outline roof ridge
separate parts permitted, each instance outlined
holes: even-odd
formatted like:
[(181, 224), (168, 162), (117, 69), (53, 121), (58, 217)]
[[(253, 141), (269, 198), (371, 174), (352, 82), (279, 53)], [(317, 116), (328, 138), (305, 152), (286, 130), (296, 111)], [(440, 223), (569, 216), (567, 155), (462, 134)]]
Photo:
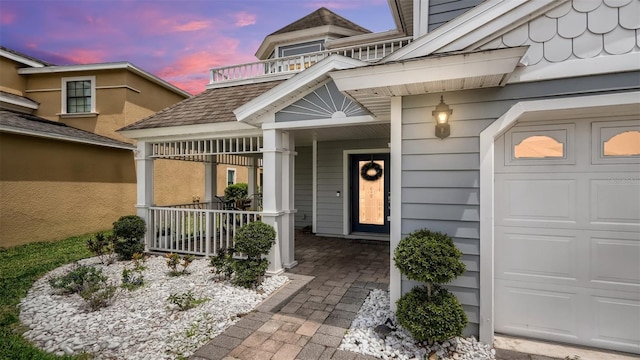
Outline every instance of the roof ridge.
[(334, 25), (365, 33), (371, 33), (371, 31), (339, 15), (325, 7), (321, 7), (305, 16), (283, 27), (268, 35), (268, 36), (286, 33), (320, 26), (327, 25)]

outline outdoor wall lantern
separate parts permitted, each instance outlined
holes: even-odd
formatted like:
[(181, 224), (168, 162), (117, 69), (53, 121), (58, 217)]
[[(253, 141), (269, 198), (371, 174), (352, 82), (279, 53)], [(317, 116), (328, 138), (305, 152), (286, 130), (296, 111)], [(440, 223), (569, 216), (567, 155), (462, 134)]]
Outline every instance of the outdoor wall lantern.
[(444, 101), (441, 95), (441, 101), (432, 112), (432, 114), (435, 118), (436, 121), (435, 134), (438, 138), (444, 139), (450, 135), (450, 126), (448, 122), (449, 118), (453, 111)]

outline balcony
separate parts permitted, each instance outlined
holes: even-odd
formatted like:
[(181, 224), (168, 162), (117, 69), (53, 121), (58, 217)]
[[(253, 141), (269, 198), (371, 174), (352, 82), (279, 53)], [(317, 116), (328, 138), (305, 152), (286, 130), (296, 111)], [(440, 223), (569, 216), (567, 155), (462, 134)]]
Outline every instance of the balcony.
[(412, 36), (380, 42), (327, 50), (295, 56), (270, 59), (250, 63), (214, 68), (210, 70), (210, 81), (206, 88), (215, 88), (251, 82), (257, 79), (272, 80), (289, 78), (295, 74), (332, 55), (340, 55), (367, 62), (376, 62), (407, 45), (413, 40)]

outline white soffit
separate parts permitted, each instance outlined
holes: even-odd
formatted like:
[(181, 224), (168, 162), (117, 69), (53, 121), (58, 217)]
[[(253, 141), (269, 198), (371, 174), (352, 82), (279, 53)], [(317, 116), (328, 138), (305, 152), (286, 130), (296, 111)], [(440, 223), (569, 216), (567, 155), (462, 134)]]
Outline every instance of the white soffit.
[(233, 111), (239, 121), (250, 123), (265, 114), (270, 112), (274, 112), (298, 100), (303, 97), (321, 83), (329, 79), (328, 72), (335, 70), (349, 69), (366, 65), (369, 63), (339, 55), (332, 55), (273, 88), (245, 104)]
[(382, 115), (381, 111), (388, 111), (389, 97), (398, 96), (416, 95), (432, 92), (439, 92), (503, 86), (504, 85), (526, 51), (526, 47), (513, 48), (430, 57), (395, 63), (390, 63), (340, 71), (330, 73), (339, 90), (348, 94), (378, 116)]

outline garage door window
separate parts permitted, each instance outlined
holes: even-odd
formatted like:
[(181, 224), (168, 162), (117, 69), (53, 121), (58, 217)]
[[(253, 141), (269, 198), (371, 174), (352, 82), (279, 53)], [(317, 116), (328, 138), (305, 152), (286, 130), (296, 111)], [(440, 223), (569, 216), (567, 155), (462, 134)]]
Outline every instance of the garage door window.
[(635, 119), (630, 121), (624, 121), (601, 123), (595, 122), (592, 124), (593, 128), (592, 137), (594, 146), (592, 159), (595, 164), (637, 163), (640, 158), (640, 122)]
[(505, 152), (511, 156), (505, 157), (505, 165), (538, 165), (561, 164), (569, 164), (573, 163), (573, 156), (568, 150), (572, 141), (574, 128), (572, 124), (552, 125), (543, 127), (535, 126), (520, 126), (507, 132), (505, 139)]

